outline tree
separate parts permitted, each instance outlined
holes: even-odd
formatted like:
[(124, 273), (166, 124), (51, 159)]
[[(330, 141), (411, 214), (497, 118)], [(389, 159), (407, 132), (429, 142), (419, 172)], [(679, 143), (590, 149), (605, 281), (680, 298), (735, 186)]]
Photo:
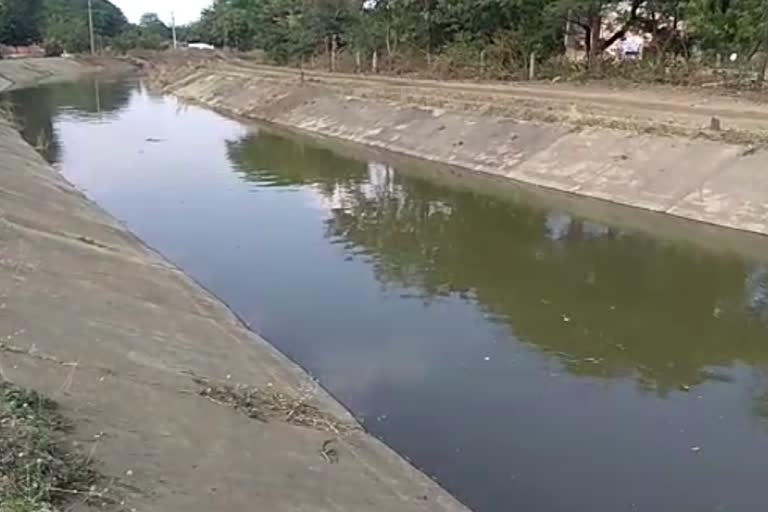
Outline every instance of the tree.
[[(13, 45), (23, 45), (45, 41), (52, 46), (62, 45), (67, 51), (76, 52), (87, 49), (88, 43), (87, 18), (87, 0), (0, 0), (0, 42)], [(94, 29), (98, 38), (107, 39), (116, 36), (127, 24), (127, 20), (123, 12), (108, 0), (93, 0)]]
[(692, 0), (688, 7), (689, 21), (691, 28), (692, 34), (697, 40), (702, 50), (722, 54), (735, 52), (750, 58), (758, 51), (763, 43), (764, 11), (764, 0)]
[(41, 40), (41, 34), (42, 0), (0, 0), (0, 32), (0, 44), (16, 45), (27, 45)]
[[(564, 22), (580, 28), (583, 32), (587, 58), (590, 68), (594, 67), (597, 63), (600, 55), (625, 36), (628, 31), (638, 23), (638, 15), (646, 0), (632, 0), (628, 2), (621, 0), (560, 0), (550, 6), (551, 14), (558, 17)], [(602, 35), (605, 18), (609, 13), (617, 17), (620, 24), (607, 38), (603, 39)]]
[(156, 36), (163, 39), (169, 39), (171, 36), (171, 30), (159, 17), (156, 13), (144, 13), (140, 19), (139, 26), (144, 33), (149, 35)]

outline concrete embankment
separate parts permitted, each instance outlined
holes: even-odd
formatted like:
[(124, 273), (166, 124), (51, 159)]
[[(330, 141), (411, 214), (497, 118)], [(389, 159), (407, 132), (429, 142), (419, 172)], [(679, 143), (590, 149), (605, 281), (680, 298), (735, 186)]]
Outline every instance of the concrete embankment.
[[(709, 114), (728, 115), (727, 101), (709, 109), (658, 101), (652, 105), (653, 115), (643, 117), (642, 101), (636, 99), (625, 104), (644, 124), (574, 116), (570, 122), (560, 122), (563, 106), (542, 106), (545, 115), (532, 116), (519, 91), (510, 88), (511, 97), (503, 99), (503, 87), (463, 86), (474, 94), (457, 98), (458, 85), (348, 77), (348, 81), (326, 74), (298, 73), (260, 67), (222, 63), (156, 72), (155, 80), (175, 95), (233, 114), (448, 164), (493, 176), (760, 234), (768, 234), (768, 153), (762, 148), (765, 135), (758, 128), (768, 120), (768, 114), (741, 106), (731, 114), (748, 130), (722, 134), (698, 129), (710, 120)], [(657, 123), (665, 129), (653, 130), (655, 115), (664, 110), (677, 113), (678, 124)], [(599, 95), (573, 94), (559, 97), (563, 101), (592, 101), (595, 112), (601, 110)], [(551, 90), (542, 90), (545, 104), (557, 100)], [(609, 99), (619, 116), (625, 105), (613, 98)]]
[[(363, 432), (346, 410), (264, 340), (247, 330), (226, 306), (148, 248), (61, 178), (20, 136), (11, 124), (0, 120), (0, 378), (46, 393), (58, 401), (75, 424), (74, 437), (81, 450), (98, 460), (116, 510), (213, 512), (217, 511), (327, 511), (372, 512), (463, 511), (467, 509), (380, 442)], [(24, 81), (2, 61), (0, 73), (20, 84)], [(263, 411), (269, 421), (257, 421)]]
[(69, 58), (48, 58), (44, 59), (27, 59), (3, 60), (0, 64), (0, 90), (24, 87), (62, 81), (74, 80), (86, 74), (103, 72), (116, 73), (124, 73), (136, 70), (135, 66), (126, 60), (111, 58), (95, 58), (87, 60), (77, 60)]

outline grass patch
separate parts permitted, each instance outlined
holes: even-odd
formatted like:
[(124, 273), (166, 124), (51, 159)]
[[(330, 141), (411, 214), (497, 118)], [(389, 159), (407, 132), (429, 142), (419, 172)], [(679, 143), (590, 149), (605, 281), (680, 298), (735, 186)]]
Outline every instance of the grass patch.
[(18, 125), (14, 112), (13, 106), (9, 99), (0, 99), (0, 122), (4, 122), (9, 124), (15, 127)]
[(90, 459), (69, 449), (70, 445), (63, 438), (71, 426), (59, 412), (57, 404), (35, 392), (26, 390), (7, 382), (0, 382), (0, 512), (45, 512), (52, 511), (74, 498), (82, 498), (89, 502), (103, 503), (95, 486), (99, 479)]

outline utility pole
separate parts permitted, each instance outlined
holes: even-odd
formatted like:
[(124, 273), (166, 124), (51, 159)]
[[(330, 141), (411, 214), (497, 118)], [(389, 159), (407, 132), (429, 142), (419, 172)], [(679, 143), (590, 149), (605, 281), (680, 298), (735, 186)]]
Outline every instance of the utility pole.
[(88, 0), (88, 13), (89, 27), (90, 43), (91, 55), (95, 55), (96, 51), (95, 44), (94, 28), (93, 21), (93, 11), (92, 0)]
[(172, 14), (172, 29), (173, 49), (177, 49), (178, 45), (177, 44), (177, 38), (176, 27), (175, 16), (175, 12), (172, 11), (171, 16)]
[(763, 27), (764, 32), (763, 35), (764, 40), (762, 45), (763, 54), (761, 60), (760, 68), (758, 72), (757, 81), (757, 85), (762, 88), (766, 78), (766, 73), (768, 69), (768, 0), (764, 0)]

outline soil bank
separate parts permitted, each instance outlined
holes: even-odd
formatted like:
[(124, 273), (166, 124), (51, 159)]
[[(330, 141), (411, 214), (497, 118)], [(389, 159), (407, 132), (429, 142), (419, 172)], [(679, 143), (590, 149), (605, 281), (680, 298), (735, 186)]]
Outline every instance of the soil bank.
[[(303, 371), (242, 325), (226, 306), (133, 237), (129, 232), (60, 177), (20, 136), (10, 123), (0, 120), (0, 378), (45, 393), (63, 405), (65, 414), (75, 422), (74, 441), (99, 462), (102, 472), (115, 481), (116, 510), (208, 512), (214, 510), (245, 511), (464, 511), (463, 507), (437, 485), (381, 443), (357, 428), (353, 418)], [(234, 408), (232, 397), (214, 390), (237, 384), (285, 399), (297, 411), (323, 419), (333, 417), (336, 423), (321, 422), (309, 427), (295, 424), (296, 414), (261, 422)], [(0, 74), (17, 85), (30, 85), (38, 79), (74, 78), (89, 67), (55, 58), (43, 61), (0, 62)], [(88, 509), (76, 502), (74, 510)]]
[[(154, 81), (180, 97), (229, 113), (452, 165), (493, 176), (759, 234), (768, 234), (768, 175), (764, 172), (768, 159), (764, 146), (767, 137), (768, 107), (741, 100), (668, 91), (661, 95), (640, 91), (626, 93), (540, 85), (468, 84), (304, 72), (233, 62), (210, 62), (187, 67), (157, 67), (153, 73)], [(709, 129), (720, 122), (721, 130)]]

